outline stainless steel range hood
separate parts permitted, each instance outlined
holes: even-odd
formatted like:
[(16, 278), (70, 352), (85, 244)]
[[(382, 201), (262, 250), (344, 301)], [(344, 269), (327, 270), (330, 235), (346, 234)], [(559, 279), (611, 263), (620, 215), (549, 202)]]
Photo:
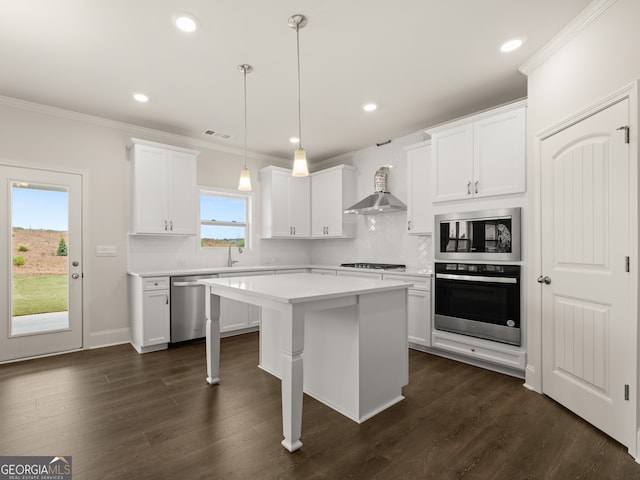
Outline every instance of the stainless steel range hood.
[(347, 214), (377, 214), (398, 211), (406, 211), (407, 207), (404, 203), (388, 192), (387, 185), (387, 180), (389, 171), (389, 167), (381, 167), (377, 170), (374, 179), (375, 192), (352, 206), (343, 212)]

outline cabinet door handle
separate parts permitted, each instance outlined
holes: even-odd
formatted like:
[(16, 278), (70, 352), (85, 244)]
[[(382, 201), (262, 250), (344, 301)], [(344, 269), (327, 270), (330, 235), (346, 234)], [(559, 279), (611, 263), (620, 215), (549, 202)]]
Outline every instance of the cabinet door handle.
[(476, 194), (478, 193), (478, 189), (479, 181), (475, 181), (474, 185), (474, 189)]
[(167, 231), (168, 229), (168, 223), (166, 219), (164, 222), (164, 230)]
[(296, 228), (294, 225), (293, 230), (293, 234), (295, 237), (296, 233)]
[(294, 234), (293, 233), (293, 230), (291, 226), (290, 227), (290, 235)]
[(169, 303), (169, 295), (167, 294), (165, 294), (166, 301), (166, 305), (170, 304)]
[(470, 180), (467, 184), (467, 194), (470, 195), (471, 193), (471, 184)]
[(173, 222), (172, 220), (168, 223), (170, 223), (170, 230), (173, 231)]
[(410, 219), (408, 222), (408, 227), (407, 227), (410, 232), (411, 229), (411, 223), (412, 223)]

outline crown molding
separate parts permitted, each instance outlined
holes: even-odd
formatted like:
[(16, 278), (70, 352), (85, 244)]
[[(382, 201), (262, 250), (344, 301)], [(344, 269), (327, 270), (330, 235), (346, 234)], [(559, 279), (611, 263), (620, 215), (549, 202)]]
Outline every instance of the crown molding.
[[(194, 147), (227, 153), (243, 157), (244, 149), (210, 143), (196, 138), (180, 135), (105, 118), (46, 105), (6, 96), (0, 96), (0, 105), (56, 117), (124, 131), (130, 136), (153, 136), (169, 143), (179, 143)], [(247, 152), (247, 157), (259, 160), (281, 163), (287, 159), (253, 152)]]
[(520, 72), (527, 76), (534, 71), (561, 48), (577, 35), (584, 30), (610, 7), (617, 1), (615, 0), (595, 0), (568, 24), (545, 45), (519, 68)]

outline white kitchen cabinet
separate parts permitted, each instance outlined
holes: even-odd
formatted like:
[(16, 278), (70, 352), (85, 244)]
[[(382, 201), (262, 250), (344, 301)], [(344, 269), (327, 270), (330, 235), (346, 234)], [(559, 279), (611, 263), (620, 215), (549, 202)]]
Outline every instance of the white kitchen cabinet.
[(131, 335), (131, 344), (140, 354), (166, 348), (170, 340), (170, 277), (159, 277), (143, 278), (136, 276), (129, 276), (129, 307)]
[(408, 283), (412, 283), (413, 287), (408, 290), (408, 340), (410, 348), (423, 349), (419, 347), (431, 347), (432, 314), (430, 290), (431, 279), (427, 277), (392, 274), (388, 274), (384, 273), (383, 279), (388, 280), (402, 281)]
[(345, 215), (344, 210), (355, 203), (355, 168), (345, 165), (335, 167), (316, 172), (311, 175), (311, 238), (338, 238), (353, 237), (355, 233), (355, 215)]
[[(249, 329), (254, 329), (260, 325), (260, 308), (256, 306), (230, 299), (222, 297), (220, 299), (220, 330), (221, 334)], [(251, 272), (225, 273), (220, 273), (218, 278), (223, 278), (243, 276), (269, 275), (273, 275), (275, 271), (253, 271)]]
[(431, 137), (433, 202), (439, 202), (525, 192), (526, 126), (526, 101), (520, 101), (427, 130)]
[(198, 225), (197, 212), (198, 198), (196, 174), (197, 162), (197, 151), (180, 148), (132, 138), (128, 147), (131, 166), (132, 234), (169, 235), (196, 235)]
[(311, 225), (310, 218), (310, 177), (292, 177), (291, 170), (270, 166), (260, 170), (262, 221), (262, 232), (263, 238), (309, 238)]
[(431, 142), (428, 141), (407, 147), (407, 168), (408, 184), (407, 189), (408, 193), (407, 208), (407, 230), (409, 234), (416, 235), (432, 234), (434, 220), (433, 215), (431, 181), (430, 183), (431, 171)]

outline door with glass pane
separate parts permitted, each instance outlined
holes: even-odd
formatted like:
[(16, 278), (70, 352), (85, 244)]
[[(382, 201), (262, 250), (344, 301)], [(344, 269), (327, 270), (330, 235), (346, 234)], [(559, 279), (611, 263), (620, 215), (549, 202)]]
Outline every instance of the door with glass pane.
[(3, 253), (0, 257), (0, 322), (0, 362), (72, 350), (82, 348), (82, 203), (82, 179), (81, 175), (9, 166), (0, 166), (0, 196), (3, 200), (0, 215), (0, 249)]

